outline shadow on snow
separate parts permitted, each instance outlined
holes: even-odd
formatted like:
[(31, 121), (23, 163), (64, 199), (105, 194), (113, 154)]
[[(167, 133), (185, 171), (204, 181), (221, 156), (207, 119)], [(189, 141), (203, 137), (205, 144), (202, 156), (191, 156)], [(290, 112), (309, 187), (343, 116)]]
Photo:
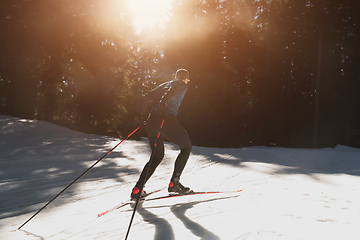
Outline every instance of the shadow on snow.
[[(87, 134), (76, 132), (66, 128), (40, 121), (19, 119), (12, 117), (0, 116), (0, 197), (0, 219), (3, 218), (34, 211), (51, 199), (110, 150), (114, 146), (106, 147), (113, 138)], [(106, 179), (112, 179), (118, 182), (123, 182), (122, 176), (130, 174), (139, 173), (138, 169), (125, 166), (118, 165), (122, 158), (130, 159), (121, 152), (113, 152), (82, 177), (78, 182), (86, 180), (95, 181)], [(56, 206), (69, 201), (68, 197), (73, 196), (78, 188), (77, 182), (52, 204)], [(35, 203), (40, 205), (34, 207)]]
[(181, 203), (161, 206), (149, 207), (143, 208), (143, 202), (139, 203), (137, 211), (141, 216), (145, 222), (154, 225), (155, 229), (155, 233), (154, 240), (168, 239), (170, 240), (175, 239), (173, 229), (170, 223), (166, 220), (156, 215), (148, 210), (158, 208), (169, 207), (171, 211), (184, 225), (192, 234), (198, 237), (203, 240), (220, 240), (220, 237), (218, 236), (190, 218), (191, 217), (186, 216), (186, 211), (201, 203), (205, 203), (215, 201), (237, 197), (239, 196), (230, 196), (226, 197), (220, 197), (199, 201), (195, 201), (187, 203)]
[(325, 174), (346, 174), (356, 176), (360, 176), (360, 151), (359, 149), (342, 146), (337, 146), (336, 148), (314, 149), (301, 149), (274, 147), (250, 147), (237, 149), (193, 147), (192, 153), (196, 159), (196, 155), (205, 157), (207, 162), (230, 165), (234, 167), (242, 168), (246, 168), (246, 162), (274, 164), (280, 166), (273, 174), (306, 174), (310, 175), (318, 173)]

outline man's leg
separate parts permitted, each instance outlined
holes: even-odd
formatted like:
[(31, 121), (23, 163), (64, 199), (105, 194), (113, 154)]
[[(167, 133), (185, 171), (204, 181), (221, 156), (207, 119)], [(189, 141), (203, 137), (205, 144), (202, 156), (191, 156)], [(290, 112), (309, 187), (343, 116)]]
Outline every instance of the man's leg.
[[(151, 149), (155, 152), (153, 152), (151, 157), (144, 167), (140, 175), (139, 179), (134, 188), (132, 191), (132, 199), (136, 195), (141, 187), (142, 183), (143, 184), (143, 188), (150, 177), (151, 177), (155, 170), (162, 160), (164, 156), (164, 138), (161, 134), (158, 139), (158, 134), (159, 132), (162, 119), (156, 116), (153, 117), (150, 117), (146, 124), (147, 128), (148, 137)], [(155, 148), (155, 144), (157, 140), (157, 145)]]
[(165, 122), (162, 133), (165, 138), (176, 145), (180, 148), (180, 152), (176, 159), (173, 173), (170, 185), (172, 185), (171, 183), (178, 183), (183, 170), (184, 169), (192, 149), (191, 142), (187, 132), (181, 124), (177, 121), (175, 116), (170, 116)]

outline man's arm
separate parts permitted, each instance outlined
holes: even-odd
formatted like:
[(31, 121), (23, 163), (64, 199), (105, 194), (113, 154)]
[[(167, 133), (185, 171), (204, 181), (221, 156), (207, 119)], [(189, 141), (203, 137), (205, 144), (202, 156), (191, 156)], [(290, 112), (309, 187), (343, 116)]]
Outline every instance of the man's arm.
[(165, 93), (162, 97), (160, 101), (160, 105), (162, 103), (166, 105), (175, 97), (179, 96), (183, 94), (187, 91), (187, 87), (185, 83), (182, 81), (174, 81), (173, 83), (173, 87), (171, 88), (167, 91)]

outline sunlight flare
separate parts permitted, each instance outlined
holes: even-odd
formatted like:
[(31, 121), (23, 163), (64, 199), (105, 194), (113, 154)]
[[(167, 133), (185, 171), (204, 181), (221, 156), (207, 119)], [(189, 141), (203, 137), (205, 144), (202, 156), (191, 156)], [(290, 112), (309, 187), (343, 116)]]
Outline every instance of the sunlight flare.
[(170, 5), (171, 0), (154, 0), (150, 1), (146, 0), (127, 0), (127, 4), (129, 9), (132, 13), (134, 17), (134, 25), (137, 32), (140, 32), (143, 28), (148, 27), (152, 27), (157, 25), (161, 26), (164, 21), (168, 19), (168, 9)]

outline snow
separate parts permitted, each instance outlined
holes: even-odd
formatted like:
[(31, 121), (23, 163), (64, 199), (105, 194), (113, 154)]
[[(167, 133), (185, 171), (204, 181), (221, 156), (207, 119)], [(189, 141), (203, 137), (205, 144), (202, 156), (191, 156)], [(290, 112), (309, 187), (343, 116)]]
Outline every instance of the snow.
[[(183, 197), (145, 202), (141, 205), (136, 213), (128, 239), (201, 239), (212, 240), (305, 239), (359, 239), (360, 233), (360, 150), (340, 145), (334, 148), (316, 149), (295, 149), (276, 147), (250, 147), (235, 149), (204, 148), (195, 146), (182, 176), (182, 183), (198, 191), (232, 190), (243, 189), (239, 194), (230, 193)], [(123, 143), (19, 230), (16, 229), (118, 143), (120, 139), (82, 133), (41, 121), (21, 119), (7, 116), (0, 116), (0, 239), (8, 240), (57, 239), (124, 239), (132, 212), (131, 205), (97, 218), (98, 214), (128, 199), (130, 192), (150, 154), (149, 146), (145, 138), (140, 141), (128, 140)], [(167, 143), (165, 158), (145, 187), (148, 191), (165, 188), (155, 196), (165, 195), (167, 186), (173, 167), (173, 162), (178, 152), (174, 145)]]

